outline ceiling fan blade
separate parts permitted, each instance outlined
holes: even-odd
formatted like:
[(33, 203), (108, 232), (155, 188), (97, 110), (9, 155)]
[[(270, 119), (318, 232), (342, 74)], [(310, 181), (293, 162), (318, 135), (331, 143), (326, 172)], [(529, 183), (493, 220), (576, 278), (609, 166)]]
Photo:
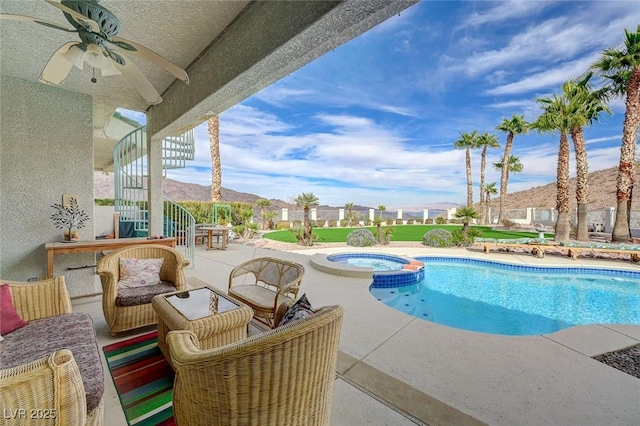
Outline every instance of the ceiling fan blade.
[(53, 54), (45, 66), (39, 78), (40, 81), (46, 84), (55, 85), (61, 85), (66, 79), (73, 66), (74, 65), (62, 56), (65, 53), (73, 46), (79, 43), (76, 42), (68, 42), (63, 45), (57, 50)]
[(128, 54), (136, 56), (146, 60), (165, 70), (179, 79), (186, 82), (188, 85), (189, 81), (189, 77), (185, 71), (162, 56), (155, 52), (137, 43), (118, 37), (113, 37), (112, 39), (107, 41), (127, 51)]
[(121, 65), (115, 61), (113, 61), (115, 66), (131, 83), (142, 96), (148, 104), (153, 105), (162, 102), (162, 98), (155, 88), (151, 84), (148, 79), (144, 76), (131, 60), (125, 57), (125, 64)]
[(59, 9), (65, 13), (69, 15), (77, 22), (82, 25), (86, 28), (91, 30), (92, 32), (100, 34), (101, 32), (101, 28), (98, 23), (76, 11), (56, 1), (52, 0), (44, 0), (53, 6)]
[(55, 23), (43, 20), (38, 18), (27, 16), (22, 15), (4, 14), (0, 14), (0, 19), (12, 20), (16, 21), (25, 22), (31, 22), (35, 23), (52, 28), (68, 32), (77, 32), (76, 30), (72, 30), (61, 26)]

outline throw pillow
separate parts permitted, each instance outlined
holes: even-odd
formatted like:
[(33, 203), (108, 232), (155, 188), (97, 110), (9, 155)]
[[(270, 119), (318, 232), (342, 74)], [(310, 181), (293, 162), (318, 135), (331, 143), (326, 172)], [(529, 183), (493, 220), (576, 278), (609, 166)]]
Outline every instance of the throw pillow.
[(277, 326), (281, 326), (293, 321), (307, 317), (312, 315), (314, 311), (312, 307), (305, 294), (303, 294), (286, 312), (283, 317)]
[(9, 285), (5, 284), (0, 285), (0, 335), (6, 335), (14, 331), (27, 325), (28, 323), (22, 319), (14, 307), (9, 289)]
[(118, 284), (119, 288), (133, 288), (160, 284), (161, 280), (159, 275), (163, 262), (163, 258), (152, 259), (120, 258), (120, 275)]

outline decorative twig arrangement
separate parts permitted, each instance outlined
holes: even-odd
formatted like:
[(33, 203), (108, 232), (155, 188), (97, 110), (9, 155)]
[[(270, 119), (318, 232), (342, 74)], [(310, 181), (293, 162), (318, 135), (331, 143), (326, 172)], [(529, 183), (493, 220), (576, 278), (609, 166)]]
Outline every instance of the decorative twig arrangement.
[(50, 217), (57, 229), (63, 229), (68, 231), (69, 239), (70, 241), (72, 238), (72, 233), (74, 229), (80, 229), (85, 226), (85, 222), (90, 219), (87, 213), (83, 210), (79, 209), (77, 201), (74, 197), (69, 203), (68, 207), (64, 207), (63, 204), (57, 203), (50, 206), (56, 210)]

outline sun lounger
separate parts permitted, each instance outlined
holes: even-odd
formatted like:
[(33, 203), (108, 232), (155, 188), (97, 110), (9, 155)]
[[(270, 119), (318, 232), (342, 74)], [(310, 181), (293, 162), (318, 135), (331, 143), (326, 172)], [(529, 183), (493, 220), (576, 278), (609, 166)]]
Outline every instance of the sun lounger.
[(561, 243), (560, 248), (568, 250), (568, 256), (571, 256), (575, 261), (579, 255), (586, 252), (597, 253), (620, 254), (628, 254), (631, 261), (636, 262), (640, 261), (640, 245), (626, 244), (619, 244), (595, 242), (581, 242), (573, 241), (568, 243)]
[(531, 238), (509, 239), (477, 238), (475, 238), (473, 243), (482, 245), (484, 252), (488, 254), (493, 249), (505, 249), (508, 251), (511, 249), (521, 248), (540, 258), (544, 257), (545, 250), (551, 248), (555, 248), (559, 245), (555, 241), (543, 238)]

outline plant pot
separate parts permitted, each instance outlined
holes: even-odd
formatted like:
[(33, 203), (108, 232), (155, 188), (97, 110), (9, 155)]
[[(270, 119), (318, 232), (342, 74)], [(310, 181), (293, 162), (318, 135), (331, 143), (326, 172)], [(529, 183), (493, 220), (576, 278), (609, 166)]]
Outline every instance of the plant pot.
[(79, 236), (77, 231), (72, 231), (70, 237), (68, 231), (66, 231), (64, 232), (63, 241), (77, 241), (79, 240)]

